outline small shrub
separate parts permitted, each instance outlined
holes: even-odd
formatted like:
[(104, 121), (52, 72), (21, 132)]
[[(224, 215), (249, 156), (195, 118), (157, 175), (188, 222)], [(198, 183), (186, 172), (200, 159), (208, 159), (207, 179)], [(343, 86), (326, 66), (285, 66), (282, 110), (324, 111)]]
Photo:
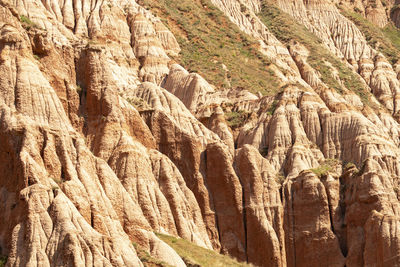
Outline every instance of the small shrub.
[(40, 61), (41, 58), (37, 55), (35, 55), (37, 54), (33, 55), (36, 60)]
[(334, 159), (326, 159), (321, 165), (316, 168), (311, 169), (312, 172), (316, 174), (319, 178), (321, 178), (325, 176), (330, 172), (334, 172), (335, 171), (334, 169), (338, 163), (338, 160)]
[(137, 111), (141, 111), (148, 110), (150, 107), (147, 102), (142, 99), (143, 98), (134, 97), (132, 98), (128, 98), (127, 101), (133, 106), (134, 106)]
[(81, 95), (81, 94), (83, 90), (81, 86), (80, 85), (76, 85), (76, 90), (79, 95)]
[(242, 110), (240, 111), (234, 111), (225, 113), (225, 117), (229, 126), (232, 128), (238, 128), (244, 125), (244, 124), (249, 115), (250, 114)]
[(266, 146), (260, 149), (260, 154), (264, 157), (266, 157), (268, 154), (268, 146)]
[[(397, 197), (398, 195), (399, 197), (399, 191), (400, 191), (398, 187), (394, 186), (393, 189)], [(1, 266), (1, 265), (0, 264), (0, 266)]]
[(7, 256), (0, 256), (0, 267), (4, 267), (6, 265), (8, 258)]
[(20, 16), (20, 21), (23, 23), (28, 24), (33, 26), (34, 24), (29, 18), (23, 15)]
[(275, 177), (276, 182), (281, 185), (284, 183), (285, 179), (285, 177), (283, 173), (277, 173)]
[(30, 30), (32, 27), (37, 28), (38, 28), (36, 24), (33, 22), (27, 17), (23, 15), (20, 16), (20, 21), (22, 25), (26, 30)]
[(271, 105), (267, 111), (268, 116), (269, 115), (273, 115), (274, 114), (279, 102), (276, 100), (274, 100)]
[(245, 12), (247, 11), (247, 8), (244, 4), (240, 3), (240, 11), (244, 13)]
[(59, 185), (61, 185), (63, 182), (64, 181), (60, 178), (52, 177), (55, 182)]
[(344, 166), (345, 171), (347, 169), (349, 169), (357, 166), (355, 164), (351, 162), (347, 162)]
[(98, 41), (93, 39), (91, 39), (88, 41), (88, 45), (97, 45), (98, 43)]

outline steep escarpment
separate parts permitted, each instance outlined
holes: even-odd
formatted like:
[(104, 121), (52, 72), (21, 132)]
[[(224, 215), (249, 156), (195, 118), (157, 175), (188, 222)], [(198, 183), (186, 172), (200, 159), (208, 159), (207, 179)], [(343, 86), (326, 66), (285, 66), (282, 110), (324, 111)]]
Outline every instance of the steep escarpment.
[[(7, 257), (6, 266), (187, 266), (193, 264), (209, 264), (198, 251), (213, 255), (209, 249), (236, 259), (216, 258), (225, 264), (265, 266), (395, 266), (400, 264), (399, 207), (400, 146), (399, 101), (400, 80), (397, 1), (344, 1), (258, 0), (140, 1), (116, 0), (14, 1), (1, 0), (0, 5), (0, 215), (0, 254)], [(182, 250), (181, 243), (190, 248), (202, 247), (196, 252)]]

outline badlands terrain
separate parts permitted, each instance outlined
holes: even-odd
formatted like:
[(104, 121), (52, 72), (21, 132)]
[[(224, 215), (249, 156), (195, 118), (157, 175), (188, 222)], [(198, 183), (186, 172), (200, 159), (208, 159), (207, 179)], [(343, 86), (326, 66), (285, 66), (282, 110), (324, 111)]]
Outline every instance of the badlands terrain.
[(0, 0), (0, 266), (280, 266), (400, 266), (400, 29), (400, 0), (49, 0)]

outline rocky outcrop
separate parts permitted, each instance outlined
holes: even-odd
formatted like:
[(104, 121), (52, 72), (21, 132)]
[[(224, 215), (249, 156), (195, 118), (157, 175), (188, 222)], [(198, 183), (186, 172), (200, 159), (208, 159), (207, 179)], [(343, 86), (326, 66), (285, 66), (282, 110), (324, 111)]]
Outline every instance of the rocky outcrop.
[(363, 1), (359, 0), (355, 1), (346, 1), (348, 0), (340, 2), (348, 8), (353, 10), (358, 13), (362, 14), (365, 18), (379, 27), (383, 28), (389, 23), (390, 19), (390, 11), (393, 6), (394, 1), (386, 1), (378, 0), (373, 2), (369, 1)]
[(172, 66), (163, 86), (167, 90), (179, 98), (191, 112), (196, 113), (197, 109), (202, 106), (206, 104), (210, 94), (214, 92), (214, 89), (199, 75), (194, 73), (190, 74), (182, 67), (176, 64)]
[(235, 162), (236, 169), (243, 189), (244, 215), (247, 257), (248, 261), (253, 263), (258, 266), (286, 266), (285, 241), (283, 227), (283, 208), (280, 196), (280, 185), (276, 177), (278, 177), (273, 168), (266, 159), (262, 158), (256, 149), (246, 144), (244, 147), (238, 150)]
[(285, 240), (288, 266), (308, 266), (309, 264), (319, 266), (329, 265), (334, 266), (345, 266), (345, 259), (340, 249), (339, 242), (332, 229), (330, 217), (329, 199), (323, 184), (314, 173), (305, 171), (293, 180), (289, 180), (285, 185), (283, 190), (285, 215), (284, 220)]
[(384, 175), (378, 163), (371, 159), (364, 162), (360, 173), (353, 169), (348, 170), (343, 177), (346, 186), (345, 197), (346, 210), (345, 211), (345, 222), (347, 226), (347, 236), (348, 252), (346, 264), (350, 266), (369, 265), (373, 265), (382, 266), (387, 264), (392, 265), (398, 264), (398, 255), (395, 251), (398, 246), (398, 238), (395, 232), (398, 227), (398, 200), (392, 186), (388, 175)]
[[(311, 52), (300, 41), (280, 42), (257, 16), (262, 8), (262, 1), (211, 0), (213, 4), (246, 34), (259, 41), (257, 47), (270, 61), (279, 86), (276, 95), (251, 94), (248, 88), (217, 89), (197, 73), (190, 73), (169, 58), (179, 61), (179, 45), (171, 31), (146, 8), (133, 1), (68, 0), (64, 1), (4, 1), (0, 2), (0, 204), (0, 254), (8, 256), (7, 266), (146, 266), (146, 261), (138, 256), (139, 248), (158, 260), (173, 266), (186, 266), (185, 260), (154, 233), (173, 235), (257, 266), (395, 266), (399, 264), (399, 186), (400, 126), (398, 122), (399, 71), (369, 44), (356, 26), (340, 14), (333, 1), (277, 1), (278, 6), (315, 34), (345, 68), (361, 81), (369, 102), (345, 86), (337, 68), (330, 62), (324, 61), (341, 90), (332, 89), (310, 62)], [(382, 27), (388, 20), (387, 9), (380, 0), (374, 6), (364, 1), (344, 1), (348, 8), (358, 7), (369, 20)], [(228, 112), (243, 120), (231, 129), (226, 117)]]

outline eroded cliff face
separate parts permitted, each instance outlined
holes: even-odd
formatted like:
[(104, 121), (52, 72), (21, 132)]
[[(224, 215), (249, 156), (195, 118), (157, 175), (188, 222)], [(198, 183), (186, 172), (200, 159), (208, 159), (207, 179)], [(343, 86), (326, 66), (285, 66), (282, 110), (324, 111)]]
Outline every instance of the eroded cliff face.
[[(400, 266), (399, 206), (400, 146), (399, 110), (400, 68), (394, 57), (384, 53), (379, 45), (373, 46), (362, 29), (344, 14), (357, 8), (366, 20), (380, 27), (398, 23), (395, 1), (324, 1), (281, 0), (276, 2), (253, 0), (231, 0), (193, 1), (208, 13), (213, 7), (228, 19), (220, 27), (235, 27), (256, 44), (257, 58), (250, 54), (248, 58), (264, 62), (276, 85), (276, 91), (263, 95), (241, 87), (218, 88), (200, 75), (187, 70), (180, 54), (189, 42), (201, 42), (181, 24), (168, 17), (157, 18), (152, 12), (163, 14), (159, 9), (168, 2), (160, 1), (156, 10), (152, 1), (76, 0), (56, 1), (0, 0), (0, 215), (0, 254), (7, 256), (7, 266), (187, 266), (183, 258), (154, 233), (160, 233), (181, 237), (198, 245), (258, 266)], [(283, 18), (308, 34), (310, 39), (280, 35), (273, 18)], [(137, 254), (143, 249), (160, 262), (151, 264)], [(222, 64), (228, 81), (231, 70)], [(394, 43), (391, 51), (398, 51)]]

